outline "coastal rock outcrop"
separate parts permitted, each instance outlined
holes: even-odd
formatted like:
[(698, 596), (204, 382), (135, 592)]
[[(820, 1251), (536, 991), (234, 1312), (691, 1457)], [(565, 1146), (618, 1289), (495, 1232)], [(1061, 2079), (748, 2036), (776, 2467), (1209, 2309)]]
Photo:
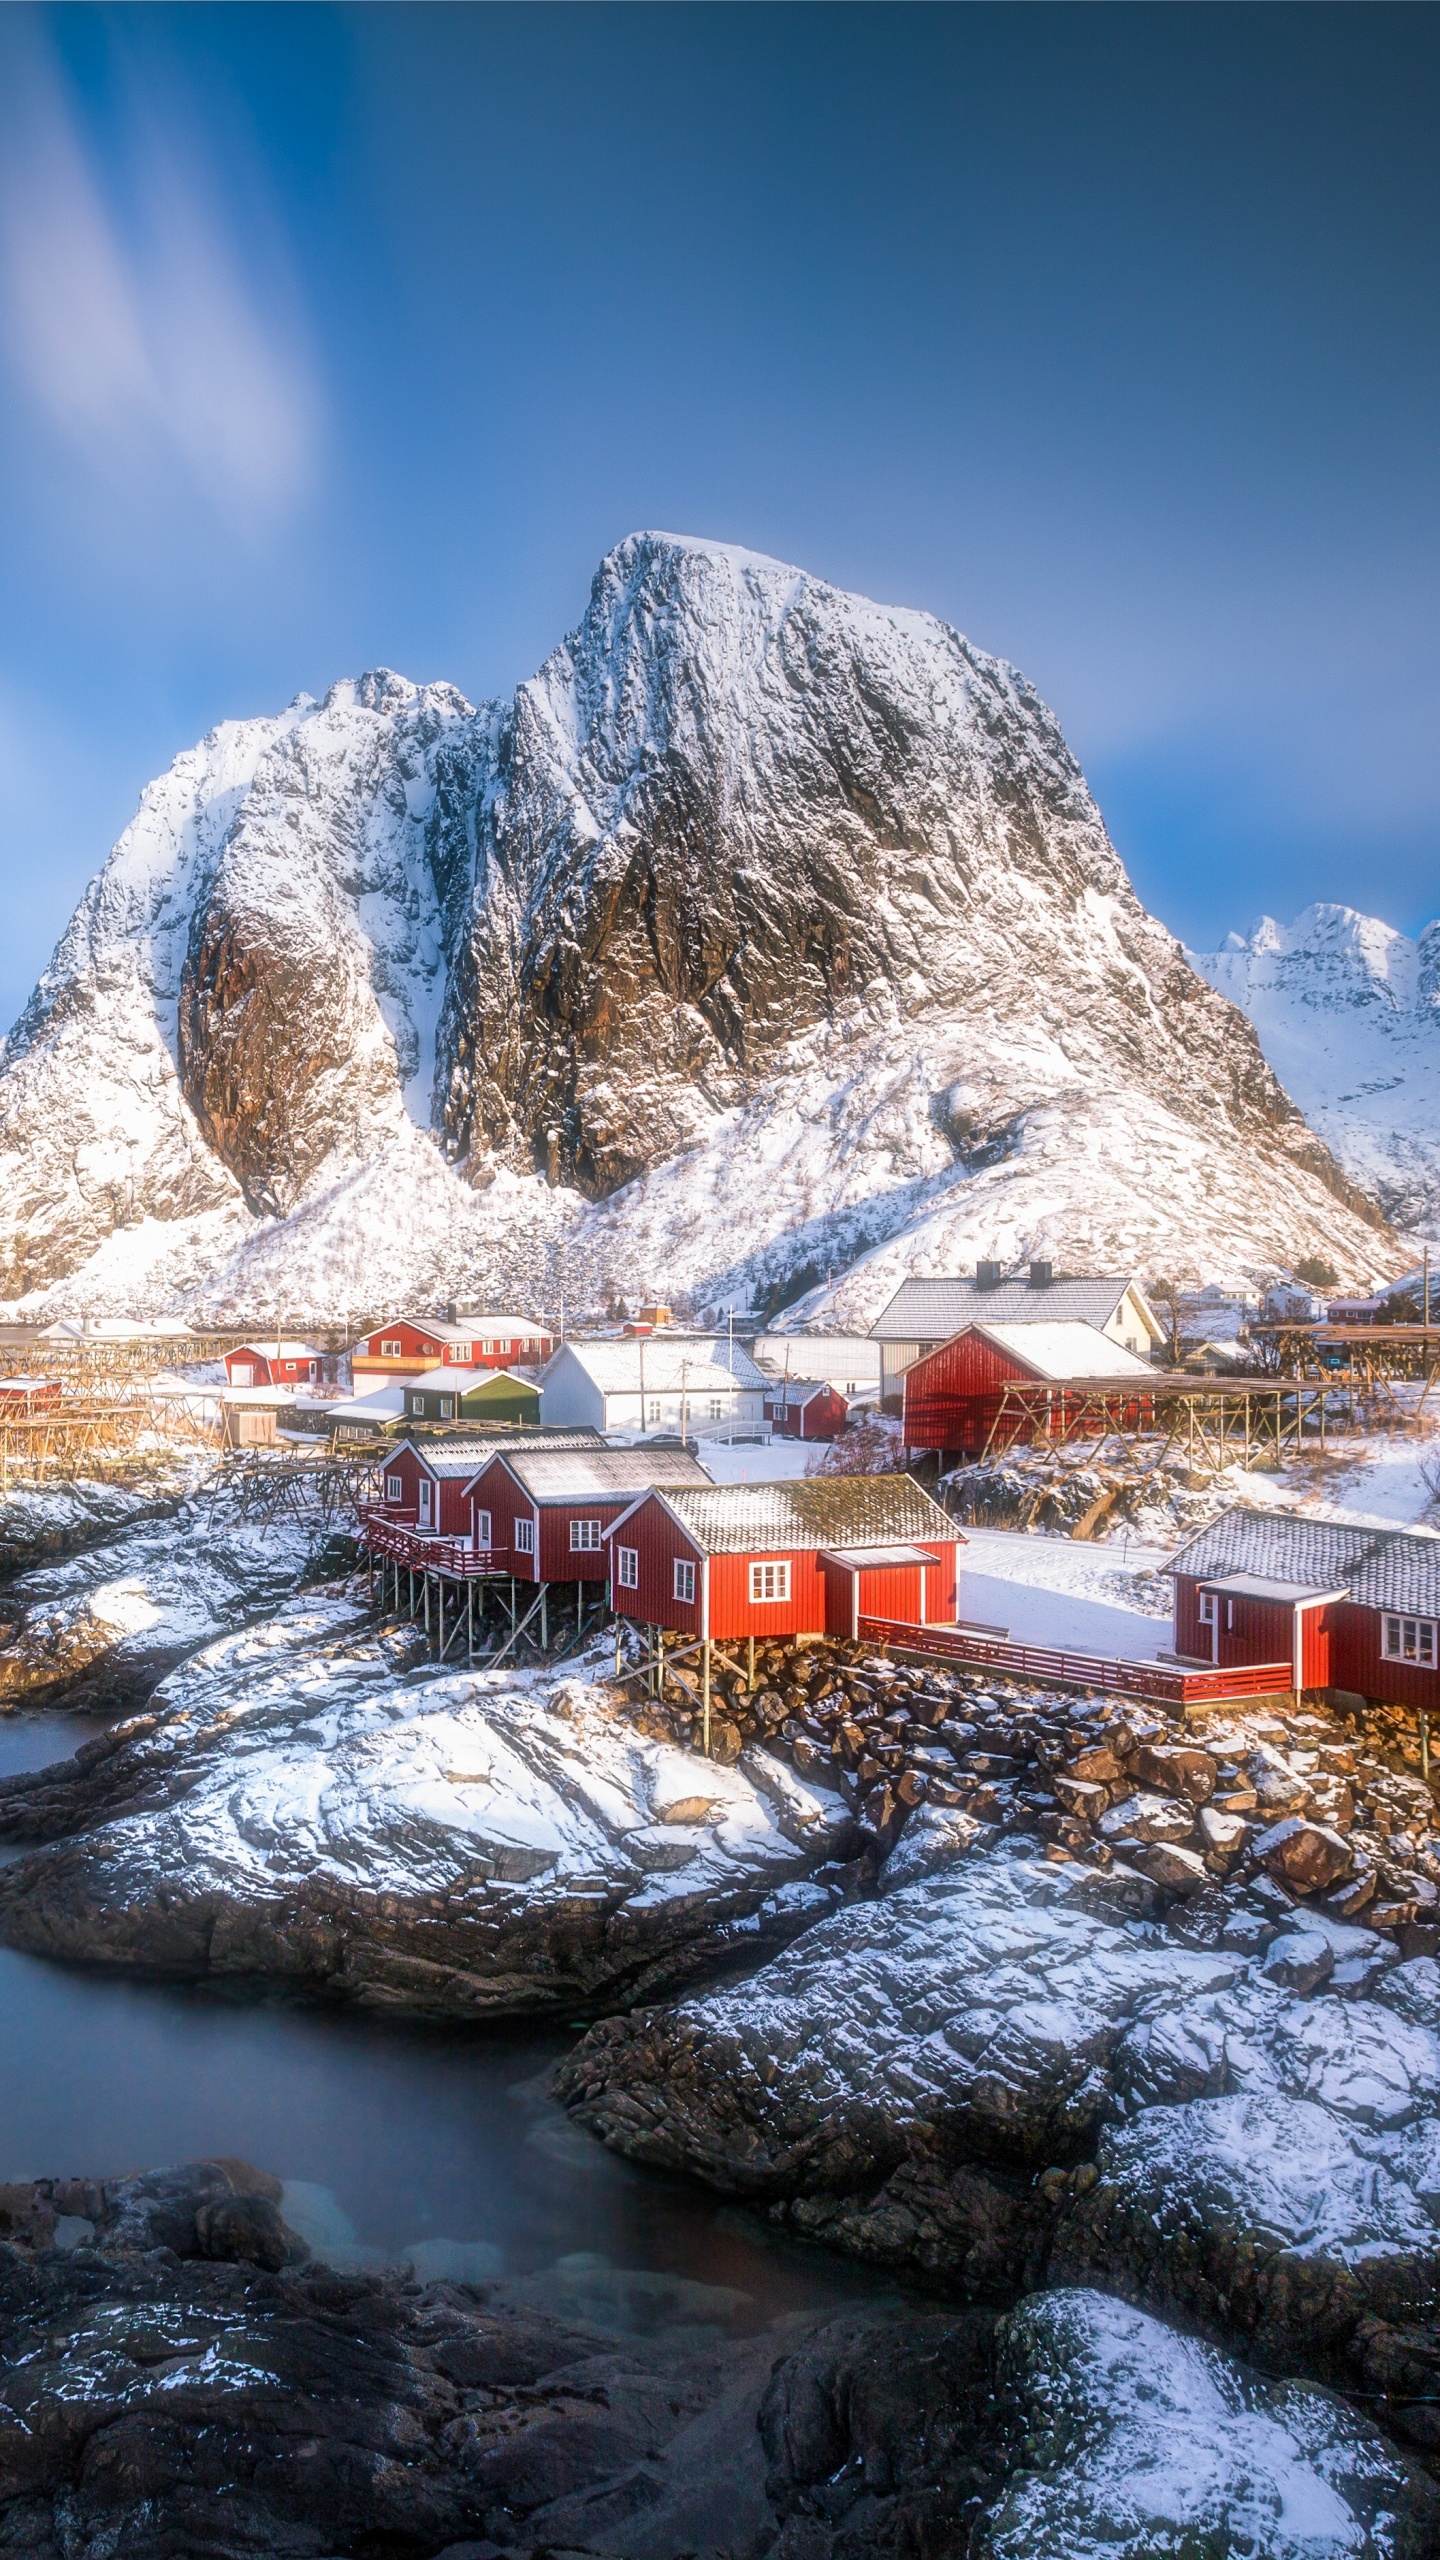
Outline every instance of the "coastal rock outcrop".
[[(768, 2204), (781, 2223), (884, 2264), (917, 2267), (977, 2300), (1050, 2281), (1099, 2283), (1160, 2310), (1177, 2308), (1268, 2364), (1369, 2390), (1402, 2333), (1440, 2310), (1440, 2200), (1433, 2118), (1440, 2099), (1440, 1967), (1312, 1908), (1289, 1924), (1283, 1895), (1212, 1892), (1159, 1924), (1126, 1918), (1124, 1877), (1071, 1865), (990, 1854), (829, 1916), (743, 1986), (596, 2026), (557, 2071), (557, 2089), (581, 2120), (619, 2151)], [(1331, 1959), (1299, 1997), (1274, 1953), (1305, 1935), (1322, 1939)], [(1428, 2444), (1431, 2418), (1419, 2387), (1404, 2423)]]
[(645, 2322), (577, 2316), (544, 2273), (512, 2283), (416, 2285), (403, 2271), (342, 2271), (310, 2257), (283, 2219), (280, 2182), (240, 2161), (207, 2161), (112, 2181), (45, 2180), (0, 2191), (0, 2544), (33, 2560), (186, 2560), (201, 2550), (215, 2560), (557, 2560), (561, 2553), (645, 2560), (882, 2560), (919, 2552), (928, 2560), (1149, 2560), (1157, 2550), (1204, 2550), (1208, 2560), (1420, 2560), (1434, 2546), (1436, 2488), (1365, 2419), (1313, 2389), (1272, 2383), (1123, 2304), (1083, 2289), (1040, 2294), (1006, 2315), (892, 2308), (736, 2330), (737, 2299), (700, 2286), (649, 2281)]
[(841, 1883), (813, 1878), (848, 1850), (855, 1825), (841, 1799), (760, 1750), (730, 1770), (641, 1735), (591, 1676), (499, 1669), (414, 1678), (414, 1631), (374, 1634), (359, 1603), (319, 1594), (293, 1602), (273, 1619), (199, 1650), (159, 1688), (148, 1713), (85, 1746), (73, 1762), (19, 1779), (0, 1791), (0, 1834), (52, 1842), (0, 1876), (0, 1936), (34, 1952), (196, 1976), (267, 1976), (377, 2008), (453, 2018), (613, 2004), (683, 1986), (715, 1963), (773, 1949), (840, 1897)]

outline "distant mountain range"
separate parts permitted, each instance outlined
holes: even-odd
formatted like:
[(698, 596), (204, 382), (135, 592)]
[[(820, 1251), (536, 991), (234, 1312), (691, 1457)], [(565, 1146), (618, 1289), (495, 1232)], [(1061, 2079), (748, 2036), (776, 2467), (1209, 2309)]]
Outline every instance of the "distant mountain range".
[(267, 718), (222, 725), (159, 779), (88, 891), (0, 1058), (0, 1294), (54, 1307), (332, 1318), (463, 1293), (584, 1309), (619, 1291), (712, 1303), (753, 1288), (776, 1300), (818, 1287), (847, 1321), (871, 1315), (901, 1276), (1042, 1255), (1069, 1269), (1162, 1268), (1239, 1283), (1318, 1251), (1357, 1282), (1404, 1259), (1350, 1157), (1344, 1171), (1286, 1093), (1246, 1021), (1193, 965), (1137, 899), (1054, 719), (1023, 678), (928, 615), (874, 605), (768, 559), (711, 542), (634, 535), (601, 562), (582, 623), (510, 701), (473, 708), (453, 689), (375, 672)]
[(1431, 922), (1415, 942), (1381, 921), (1339, 904), (1314, 904), (1286, 928), (1263, 916), (1246, 936), (1231, 934), (1220, 952), (1191, 956), (1195, 969), (1246, 1013), (1277, 1076), (1353, 1181), (1375, 1196), (1394, 1225), (1440, 1236), (1440, 921)]

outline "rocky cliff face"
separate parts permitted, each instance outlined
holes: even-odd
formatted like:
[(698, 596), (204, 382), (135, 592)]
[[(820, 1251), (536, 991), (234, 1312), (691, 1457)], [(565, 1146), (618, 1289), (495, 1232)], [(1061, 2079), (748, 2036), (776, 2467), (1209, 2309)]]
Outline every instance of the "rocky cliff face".
[(453, 690), (374, 674), (268, 720), (222, 727), (157, 783), (86, 897), (0, 1062), (0, 1292), (66, 1283), (70, 1303), (189, 1302), (325, 1314), (467, 1284), (531, 1291), (565, 1247), (574, 1302), (607, 1281), (707, 1294), (848, 1270), (843, 1310), (863, 1316), (906, 1268), (963, 1268), (979, 1253), (1248, 1273), (1320, 1247), (1357, 1277), (1387, 1262), (1388, 1237), (1279, 1086), (1251, 1031), (1137, 901), (1055, 721), (1022, 678), (928, 616), (878, 607), (747, 552), (663, 536), (633, 536), (601, 564), (583, 623), (510, 703), (472, 711)]
[(1263, 916), (1246, 936), (1231, 934), (1219, 952), (1194, 958), (1195, 969), (1248, 1015), (1269, 1061), (1350, 1177), (1376, 1196), (1397, 1226), (1434, 1232), (1440, 1223), (1440, 920), (1428, 924), (1415, 942), (1378, 919), (1337, 904), (1315, 904), (1286, 928)]

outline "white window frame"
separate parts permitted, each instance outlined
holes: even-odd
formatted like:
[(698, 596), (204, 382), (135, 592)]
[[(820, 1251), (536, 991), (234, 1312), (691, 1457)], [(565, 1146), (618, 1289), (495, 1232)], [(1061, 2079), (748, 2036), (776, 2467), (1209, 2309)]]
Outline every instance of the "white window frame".
[(1386, 1612), (1382, 1616), (1382, 1660), (1404, 1664), (1423, 1670), (1435, 1671), (1440, 1652), (1437, 1648), (1437, 1620), (1402, 1613)]
[(480, 1343), (480, 1352), (482, 1357), (493, 1357), (496, 1347), (494, 1340), (482, 1339)]
[(749, 1599), (752, 1604), (787, 1603), (791, 1597), (791, 1565), (788, 1559), (763, 1561), (751, 1561), (749, 1568)]
[(616, 1546), (616, 1581), (619, 1588), (630, 1590), (638, 1589), (639, 1575), (638, 1571), (639, 1561), (638, 1549), (626, 1546)]
[(673, 1570), (673, 1597), (678, 1602), (694, 1605), (696, 1593), (696, 1567), (691, 1559), (675, 1558)]
[(1219, 1595), (1212, 1591), (1201, 1591), (1198, 1596), (1198, 1622), (1202, 1627), (1213, 1628), (1217, 1626), (1219, 1621)]
[(393, 1503), (398, 1503), (404, 1500), (404, 1478), (399, 1475), (386, 1475), (386, 1500)]
[(662, 1406), (660, 1398), (647, 1398), (648, 1422), (657, 1423), (662, 1420)]
[(536, 1553), (536, 1524), (532, 1518), (521, 1517), (516, 1519), (514, 1526), (514, 1542), (517, 1553), (533, 1558)]
[(493, 1543), (493, 1517), (489, 1510), (476, 1509), (474, 1513), (474, 1535), (476, 1548), (489, 1549)]
[(447, 1395), (442, 1395), (439, 1400), (441, 1419), (452, 1419), (454, 1412), (454, 1397)]
[(588, 1516), (571, 1520), (569, 1524), (569, 1545), (572, 1553), (598, 1553), (601, 1546), (602, 1521), (598, 1515)]
[(384, 1357), (397, 1358), (403, 1356), (403, 1341), (399, 1339), (382, 1339), (380, 1346), (380, 1356)]
[(467, 1342), (451, 1346), (447, 1355), (452, 1364), (463, 1365), (470, 1361), (473, 1346)]
[(710, 1396), (708, 1408), (709, 1418), (713, 1420), (720, 1420), (724, 1418), (725, 1412), (725, 1400), (721, 1395)]

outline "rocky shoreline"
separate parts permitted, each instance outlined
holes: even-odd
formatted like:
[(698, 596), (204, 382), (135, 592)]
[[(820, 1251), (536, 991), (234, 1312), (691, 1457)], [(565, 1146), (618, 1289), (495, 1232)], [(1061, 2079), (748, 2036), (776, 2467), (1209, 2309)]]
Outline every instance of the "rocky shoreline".
[(1162, 2550), (1250, 2560), (1423, 2560), (1440, 2528), (1440, 2491), (1365, 2419), (1319, 2391), (1274, 2382), (1137, 2311), (1084, 2287), (1037, 2292), (1009, 2312), (905, 2308), (782, 2321), (756, 2335), (736, 2335), (713, 2288), (676, 2286), (641, 2336), (623, 2319), (576, 2321), (536, 2278), (487, 2285), (414, 2283), (404, 2272), (354, 2274), (315, 2261), (285, 2218), (281, 2182), (239, 2161), (207, 2161), (144, 2176), (0, 2189), (0, 2547), (38, 2559), (318, 2560), (383, 2553), (395, 2560), (555, 2560), (613, 2553), (630, 2560), (963, 2560), (1141, 2560)]

